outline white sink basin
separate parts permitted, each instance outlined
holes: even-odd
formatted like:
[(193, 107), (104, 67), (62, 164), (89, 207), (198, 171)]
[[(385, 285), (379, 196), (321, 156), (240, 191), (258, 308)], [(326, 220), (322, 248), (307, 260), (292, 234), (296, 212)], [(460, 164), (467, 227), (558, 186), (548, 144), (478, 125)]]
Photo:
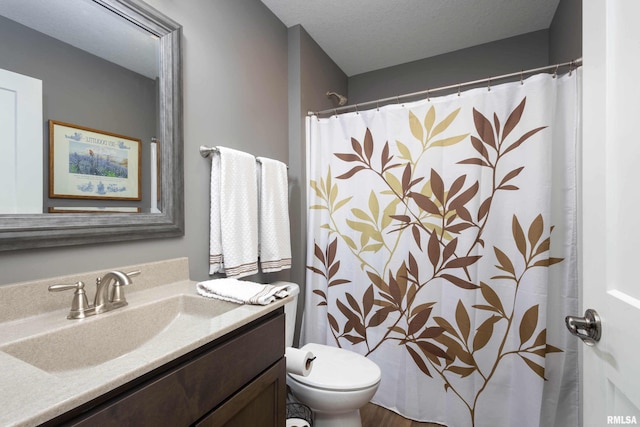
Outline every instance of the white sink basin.
[(129, 305), (110, 312), (79, 320), (69, 320), (65, 326), (1, 346), (1, 351), (49, 373), (57, 373), (93, 367), (125, 355), (146, 344), (165, 333), (174, 333), (176, 328), (184, 328), (187, 323), (195, 321), (201, 323), (239, 307), (235, 304), (196, 296), (183, 294), (137, 306)]

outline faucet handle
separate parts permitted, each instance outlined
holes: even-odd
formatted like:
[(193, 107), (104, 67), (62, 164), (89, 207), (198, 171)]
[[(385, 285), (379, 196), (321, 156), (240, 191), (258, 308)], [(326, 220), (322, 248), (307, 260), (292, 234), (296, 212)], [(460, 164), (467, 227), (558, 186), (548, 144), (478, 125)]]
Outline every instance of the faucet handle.
[(69, 319), (77, 319), (86, 317), (86, 312), (90, 309), (84, 288), (85, 284), (81, 281), (79, 281), (74, 284), (57, 284), (49, 286), (48, 289), (50, 292), (54, 292), (70, 290), (76, 289), (75, 290), (70, 311), (67, 317)]
[(79, 289), (80, 287), (84, 288), (84, 283), (82, 282), (77, 282), (74, 284), (59, 284), (51, 285), (47, 288), (50, 292), (54, 292), (70, 290)]
[(124, 274), (130, 278), (141, 274), (141, 270), (137, 270), (133, 271), (130, 272)]

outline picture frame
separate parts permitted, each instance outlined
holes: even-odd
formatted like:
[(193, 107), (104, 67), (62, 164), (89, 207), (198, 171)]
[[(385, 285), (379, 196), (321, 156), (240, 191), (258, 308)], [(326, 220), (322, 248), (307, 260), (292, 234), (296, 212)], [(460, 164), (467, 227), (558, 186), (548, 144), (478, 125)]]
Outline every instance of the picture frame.
[(49, 198), (117, 200), (128, 200), (137, 201), (141, 200), (141, 140), (118, 134), (49, 119)]
[(140, 213), (142, 208), (136, 207), (49, 207), (48, 210), (49, 213), (95, 213), (99, 214), (106, 213)]

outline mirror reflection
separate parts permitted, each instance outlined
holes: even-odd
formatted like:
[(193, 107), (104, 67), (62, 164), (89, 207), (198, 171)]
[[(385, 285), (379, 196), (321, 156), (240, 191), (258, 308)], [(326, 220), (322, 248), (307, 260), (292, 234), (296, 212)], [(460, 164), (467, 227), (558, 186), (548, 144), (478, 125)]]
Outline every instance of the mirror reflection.
[[(9, 89), (0, 86), (0, 183), (0, 251), (184, 236), (181, 25), (140, 0), (1, 0), (0, 5), (0, 82)], [(63, 130), (58, 136), (49, 131), (56, 124)], [(51, 185), (60, 181), (69, 184), (61, 189)]]
[[(160, 79), (159, 38), (91, 0), (3, 0), (0, 4), (0, 92), (0, 179), (6, 189), (0, 197), (0, 213), (7, 214), (114, 212), (158, 212), (159, 158), (155, 138), (161, 135), (159, 115)], [(61, 122), (72, 126), (73, 132), (66, 132), (55, 138), (50, 132), (51, 122)], [(62, 193), (52, 188), (54, 181), (68, 181), (72, 187)], [(139, 191), (133, 193), (127, 189), (138, 185)], [(119, 140), (111, 135), (123, 136)]]

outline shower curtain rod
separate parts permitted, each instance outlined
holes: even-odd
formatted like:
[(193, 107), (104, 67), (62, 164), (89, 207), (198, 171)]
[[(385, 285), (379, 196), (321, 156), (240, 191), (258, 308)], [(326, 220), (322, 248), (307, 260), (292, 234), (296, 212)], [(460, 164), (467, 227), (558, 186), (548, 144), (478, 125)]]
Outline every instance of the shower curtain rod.
[(394, 101), (398, 103), (403, 99), (425, 95), (429, 96), (435, 92), (457, 88), (459, 93), (460, 89), (464, 87), (487, 83), (490, 91), (491, 81), (502, 80), (519, 76), (523, 80), (525, 74), (528, 75), (550, 70), (554, 70), (554, 76), (560, 67), (569, 67), (569, 73), (576, 67), (582, 65), (582, 57), (578, 59), (563, 63), (526, 70), (467, 82), (439, 87), (406, 94), (359, 103), (352, 104), (316, 112), (311, 111), (307, 112), (309, 116), (318, 116), (328, 114), (332, 115), (352, 109), (357, 112), (359, 107), (373, 105), (379, 106), (379, 104)]

